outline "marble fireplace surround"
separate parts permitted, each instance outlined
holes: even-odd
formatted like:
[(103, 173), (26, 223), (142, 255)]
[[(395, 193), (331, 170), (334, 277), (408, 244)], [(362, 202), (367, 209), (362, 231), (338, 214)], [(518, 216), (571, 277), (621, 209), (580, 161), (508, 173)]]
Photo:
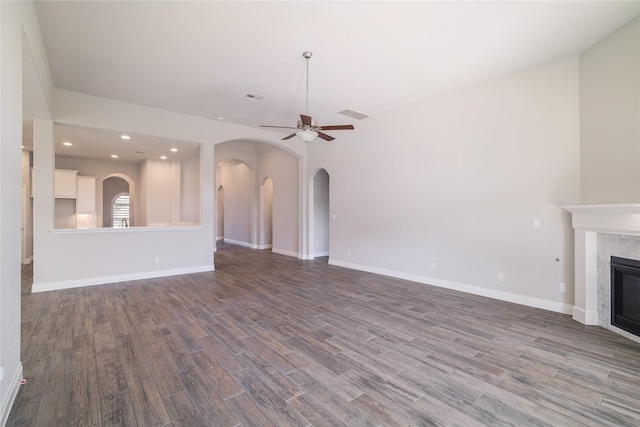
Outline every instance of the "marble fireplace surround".
[[(572, 225), (575, 233), (575, 267), (574, 304), (572, 312), (573, 319), (588, 325), (600, 325), (619, 333), (623, 332), (610, 325), (609, 319), (598, 319), (598, 237), (599, 233), (601, 242), (600, 250), (602, 255), (602, 243), (623, 239), (628, 236), (628, 240), (634, 248), (634, 253), (640, 253), (640, 248), (635, 248), (635, 242), (640, 242), (637, 236), (640, 236), (640, 203), (621, 204), (583, 205), (561, 206), (572, 214)], [(609, 269), (609, 260), (606, 260), (605, 268)], [(599, 275), (603, 278), (603, 270)], [(601, 317), (604, 317), (601, 308)]]

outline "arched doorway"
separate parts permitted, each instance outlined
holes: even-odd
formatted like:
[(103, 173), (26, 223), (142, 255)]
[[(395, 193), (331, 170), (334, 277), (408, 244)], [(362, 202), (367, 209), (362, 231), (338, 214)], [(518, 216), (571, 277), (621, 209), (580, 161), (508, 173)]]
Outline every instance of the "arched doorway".
[(123, 174), (113, 174), (104, 178), (102, 182), (102, 226), (106, 228), (114, 228), (129, 227), (137, 225), (134, 214), (134, 198), (135, 194), (133, 180), (129, 177)]
[[(306, 199), (308, 192), (301, 189), (300, 182), (304, 173), (299, 155), (285, 146), (256, 140), (231, 140), (215, 144), (214, 157), (216, 164), (215, 177), (216, 187), (222, 185), (224, 189), (224, 209), (225, 213), (224, 236), (225, 242), (243, 245), (249, 244), (251, 248), (260, 249), (270, 248), (274, 252), (309, 259), (309, 242), (308, 209), (303, 209), (299, 202)], [(249, 208), (249, 219), (245, 225), (250, 233), (250, 240), (235, 242), (236, 238), (230, 236), (231, 227), (230, 221), (238, 222), (239, 218), (231, 218), (231, 209), (248, 202), (235, 190), (238, 185), (244, 185), (245, 176), (239, 172), (246, 166), (251, 174), (247, 176), (250, 181), (250, 188), (244, 193), (250, 193)]]
[(313, 236), (312, 251), (313, 257), (320, 257), (329, 256), (329, 245), (330, 209), (329, 205), (330, 197), (329, 191), (330, 187), (329, 175), (325, 169), (319, 169), (313, 177)]

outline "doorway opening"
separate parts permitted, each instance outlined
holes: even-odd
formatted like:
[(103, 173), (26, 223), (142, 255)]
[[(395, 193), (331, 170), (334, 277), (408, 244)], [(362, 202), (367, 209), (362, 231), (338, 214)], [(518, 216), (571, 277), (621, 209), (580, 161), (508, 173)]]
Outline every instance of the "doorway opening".
[(135, 220), (134, 209), (135, 191), (133, 179), (126, 175), (117, 173), (105, 177), (102, 181), (102, 226), (105, 228), (126, 228), (141, 224)]

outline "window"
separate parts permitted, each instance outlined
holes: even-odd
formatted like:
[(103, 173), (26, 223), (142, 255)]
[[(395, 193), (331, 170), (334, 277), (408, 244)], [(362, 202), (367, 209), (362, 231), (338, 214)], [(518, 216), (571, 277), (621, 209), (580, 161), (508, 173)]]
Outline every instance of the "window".
[(114, 201), (112, 207), (112, 228), (125, 228), (129, 227), (130, 217), (130, 201), (129, 194), (120, 194)]

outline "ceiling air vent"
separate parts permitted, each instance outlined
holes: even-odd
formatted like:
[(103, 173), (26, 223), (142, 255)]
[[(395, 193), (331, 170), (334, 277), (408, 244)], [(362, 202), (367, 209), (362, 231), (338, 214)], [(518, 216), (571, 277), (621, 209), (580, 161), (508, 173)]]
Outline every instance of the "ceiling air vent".
[(343, 110), (338, 112), (338, 114), (341, 114), (354, 119), (361, 120), (369, 117), (368, 115), (353, 110), (345, 109)]
[(260, 101), (260, 100), (264, 99), (264, 97), (260, 95), (250, 93), (246, 95), (245, 98), (248, 99), (256, 101)]

